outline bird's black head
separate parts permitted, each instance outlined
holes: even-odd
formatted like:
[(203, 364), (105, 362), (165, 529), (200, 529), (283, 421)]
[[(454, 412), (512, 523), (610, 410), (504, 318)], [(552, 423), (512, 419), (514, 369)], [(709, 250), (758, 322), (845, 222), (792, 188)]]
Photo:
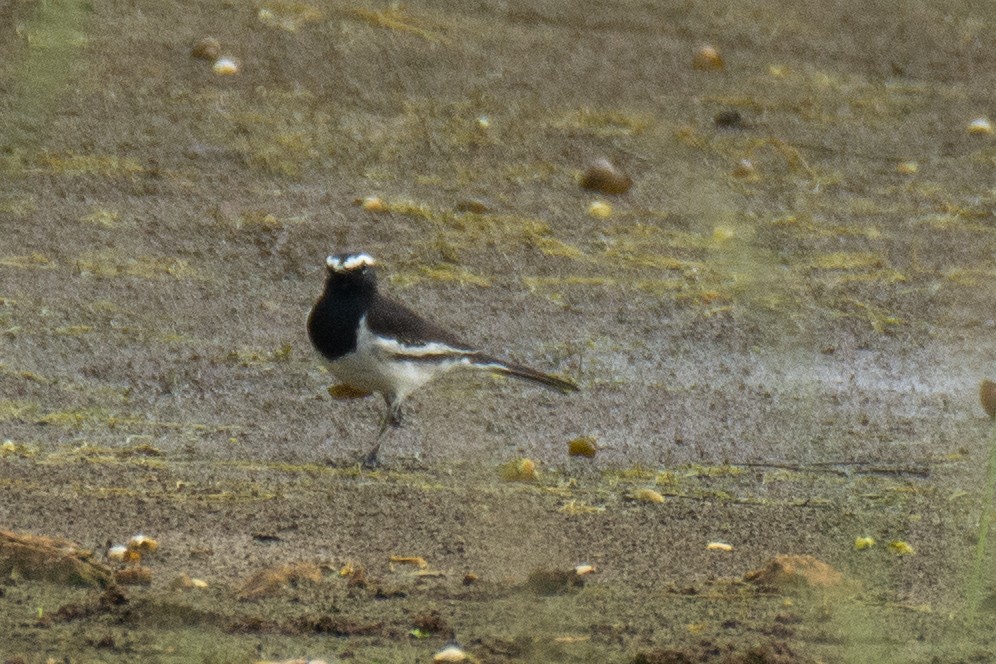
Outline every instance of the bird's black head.
[(365, 253), (346, 253), (329, 255), (326, 259), (326, 264), (328, 276), (327, 288), (338, 290), (372, 290), (376, 288), (376, 279), (375, 260), (369, 255)]

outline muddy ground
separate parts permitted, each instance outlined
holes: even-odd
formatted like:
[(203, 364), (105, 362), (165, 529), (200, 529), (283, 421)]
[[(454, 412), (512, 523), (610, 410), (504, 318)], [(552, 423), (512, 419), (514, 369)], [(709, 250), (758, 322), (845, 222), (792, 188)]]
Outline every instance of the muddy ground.
[[(992, 513), (989, 455), (996, 438), (976, 396), (981, 378), (996, 375), (995, 138), (969, 122), (996, 113), (996, 35), (993, 10), (986, 3), (798, 2), (456, 2), (0, 0), (0, 529), (73, 539), (105, 564), (107, 547), (142, 532), (160, 544), (144, 561), (152, 585), (87, 588), (45, 583), (9, 567), (0, 586), (0, 654), (10, 662), (238, 662), (306, 657), (359, 662), (424, 662), (454, 638), (479, 662), (988, 662), (996, 648), (996, 577), (985, 535)], [(326, 253), (362, 248), (380, 259), (384, 288), (484, 348), (577, 380), (583, 391), (567, 397), (491, 378), (447, 377), (411, 398), (407, 426), (385, 442), (382, 469), (362, 472), (353, 461), (372, 443), (383, 404), (375, 399), (337, 402), (304, 334), (304, 316), (320, 290)], [(815, 555), (845, 575), (829, 587), (796, 589), (745, 583), (742, 576), (779, 554)], [(586, 162), (608, 157), (634, 178), (628, 194), (604, 196), (577, 186)], [(218, 74), (190, 48), (209, 35), (238, 63), (237, 75)], [(536, 461), (538, 478), (511, 482), (502, 468), (521, 457)], [(594, 459), (567, 456), (568, 442), (586, 435), (602, 448)], [(718, 48), (724, 66), (694, 60), (704, 43)], [(581, 585), (563, 574), (581, 563), (598, 567)], [(244, 584), (265, 569), (278, 577), (258, 592)], [(612, 206), (608, 218), (588, 212), (597, 200)], [(390, 559), (421, 556), (424, 568)], [(649, 488), (664, 502), (634, 499)]]

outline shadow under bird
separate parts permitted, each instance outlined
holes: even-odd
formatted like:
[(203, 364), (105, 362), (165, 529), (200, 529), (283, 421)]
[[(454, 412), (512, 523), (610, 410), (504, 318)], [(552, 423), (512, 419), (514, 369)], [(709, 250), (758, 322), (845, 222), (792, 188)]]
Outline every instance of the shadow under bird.
[(574, 383), (482, 352), (463, 342), (441, 327), (426, 320), (404, 305), (381, 294), (377, 288), (376, 261), (366, 253), (329, 255), (326, 260), (327, 278), (324, 291), (308, 316), (307, 325), (309, 339), (326, 361), (331, 372), (342, 383), (361, 392), (381, 394), (388, 405), (374, 446), (362, 460), (365, 466), (375, 466), (381, 442), (389, 426), (400, 427), (402, 402), (414, 391), (438, 375), (457, 368), (475, 369), (514, 377), (566, 393), (579, 390)]

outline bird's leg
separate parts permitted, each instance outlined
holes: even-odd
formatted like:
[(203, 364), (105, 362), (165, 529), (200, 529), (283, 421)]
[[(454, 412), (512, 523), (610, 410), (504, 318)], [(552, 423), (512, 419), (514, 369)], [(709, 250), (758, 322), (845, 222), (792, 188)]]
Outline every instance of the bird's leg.
[(362, 461), (363, 468), (375, 468), (378, 464), (378, 454), (381, 443), (389, 427), (394, 428), (400, 427), (402, 423), (402, 419), (401, 402), (393, 400), (391, 396), (385, 394), (385, 400), (387, 405), (387, 409), (381, 423), (376, 439), (375, 445), (364, 457)]
[(387, 424), (393, 428), (400, 428), (403, 424), (403, 419), (402, 402), (400, 400), (388, 403), (388, 414), (387, 416), (388, 420)]

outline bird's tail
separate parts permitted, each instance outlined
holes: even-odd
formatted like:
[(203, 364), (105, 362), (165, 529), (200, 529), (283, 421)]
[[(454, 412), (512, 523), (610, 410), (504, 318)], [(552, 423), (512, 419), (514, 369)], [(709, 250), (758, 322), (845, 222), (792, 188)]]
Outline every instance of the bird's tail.
[(538, 371), (525, 366), (500, 360), (490, 356), (478, 355), (473, 357), (472, 364), (478, 368), (485, 369), (498, 374), (511, 376), (519, 379), (528, 381), (565, 393), (576, 392), (580, 389), (576, 384), (568, 380)]

